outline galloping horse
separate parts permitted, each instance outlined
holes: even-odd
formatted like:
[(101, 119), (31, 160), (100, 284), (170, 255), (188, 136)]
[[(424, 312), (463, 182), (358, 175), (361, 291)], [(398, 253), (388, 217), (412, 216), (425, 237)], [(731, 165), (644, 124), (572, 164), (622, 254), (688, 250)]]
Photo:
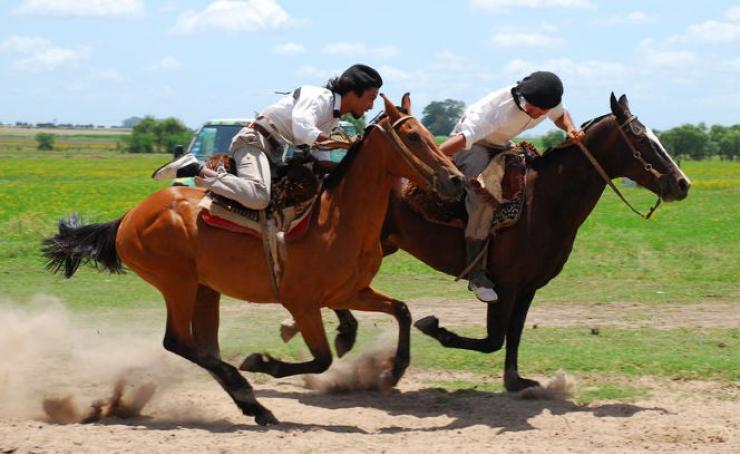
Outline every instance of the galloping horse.
[[(436, 145), (429, 131), (410, 115), (410, 98), (405, 94), (400, 111), (384, 97), (386, 117), (367, 131), (362, 142), (351, 149), (343, 162), (328, 179), (307, 233), (303, 237), (288, 244), (288, 255), (279, 289), (280, 301), (295, 320), (314, 359), (299, 363), (288, 363), (256, 353), (247, 357), (241, 365), (242, 370), (267, 373), (275, 377), (321, 372), (329, 368), (332, 358), (320, 312), (321, 307), (384, 312), (394, 316), (399, 324), (399, 339), (391, 374), (393, 385), (399, 380), (409, 363), (409, 334), (411, 318), (405, 304), (376, 291), (369, 286), (381, 263), (382, 251), (378, 242), (392, 187), (402, 176), (435, 190), (444, 198), (458, 197), (462, 192), (462, 175)], [(121, 262), (159, 290), (166, 301), (167, 317), (164, 347), (208, 370), (231, 397), (244, 414), (253, 416), (260, 425), (278, 423), (271, 412), (257, 402), (251, 386), (235, 367), (221, 360), (218, 346), (219, 300), (221, 294), (256, 303), (272, 303), (275, 299), (261, 239), (210, 227), (202, 221), (198, 204), (205, 194), (201, 189), (170, 187), (150, 195), (118, 220), (103, 224), (78, 225), (74, 222), (60, 222), (59, 234), (45, 241), (45, 252), (52, 272), (65, 268), (65, 277), (70, 277), (82, 261), (90, 261), (113, 272), (122, 270)]]
[[(575, 144), (558, 147), (532, 162), (526, 181), (526, 207), (518, 223), (491, 238), (487, 268), (495, 283), (500, 300), (487, 306), (487, 336), (482, 339), (462, 337), (440, 326), (437, 317), (429, 316), (417, 321), (415, 326), (447, 347), (490, 353), (499, 350), (506, 343), (504, 382), (507, 391), (516, 391), (538, 385), (536, 381), (520, 377), (518, 370), (518, 350), (526, 316), (536, 291), (560, 273), (571, 252), (578, 229), (592, 211), (605, 188), (605, 180)], [(605, 178), (628, 177), (666, 201), (677, 201), (686, 198), (691, 182), (667, 153), (654, 133), (631, 114), (626, 96), (617, 99), (611, 94), (611, 113), (587, 123), (583, 143), (606, 173)], [(391, 254), (401, 248), (435, 269), (454, 276), (459, 275), (466, 267), (463, 229), (430, 222), (416, 212), (394, 190), (381, 239), (385, 255)], [(355, 337), (357, 322), (348, 310), (335, 311), (340, 320), (339, 330), (345, 338), (349, 349)]]

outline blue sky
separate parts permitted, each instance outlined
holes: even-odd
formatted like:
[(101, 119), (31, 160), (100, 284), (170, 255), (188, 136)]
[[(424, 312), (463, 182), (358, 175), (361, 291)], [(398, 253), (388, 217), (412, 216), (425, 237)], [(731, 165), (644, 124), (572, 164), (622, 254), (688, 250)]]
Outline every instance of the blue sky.
[[(225, 0), (0, 0), (0, 122), (63, 122), (117, 125), (130, 116), (177, 116), (193, 128), (209, 118), (250, 116), (276, 99), (275, 90), (289, 90), (301, 84), (320, 84), (358, 61), (378, 68), (386, 83), (382, 90), (396, 100), (410, 90), (417, 115), (429, 101), (451, 98), (471, 102), (540, 68), (558, 73), (566, 84), (565, 103), (578, 123), (609, 111), (609, 92), (627, 93), (634, 113), (655, 129), (665, 129), (685, 123), (740, 124), (740, 2), (545, 0), (374, 1)], [(541, 126), (542, 133), (553, 126)]]

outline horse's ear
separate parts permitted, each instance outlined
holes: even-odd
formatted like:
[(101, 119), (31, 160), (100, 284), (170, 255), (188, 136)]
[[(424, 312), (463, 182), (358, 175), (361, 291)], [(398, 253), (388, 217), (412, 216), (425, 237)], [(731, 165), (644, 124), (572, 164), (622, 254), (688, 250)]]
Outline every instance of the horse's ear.
[(412, 114), (411, 107), (410, 92), (406, 92), (403, 96), (402, 98), (401, 107), (405, 110), (407, 114), (411, 115)]
[(383, 98), (385, 106), (385, 111), (389, 118), (392, 123), (400, 117), (400, 113), (392, 102), (383, 94), (379, 95)]
[(630, 113), (629, 103), (625, 94), (623, 94), (619, 99), (619, 103), (622, 107), (622, 108), (625, 113), (626, 114)]
[(622, 104), (622, 99), (626, 100), (627, 98), (624, 97), (624, 94), (617, 102), (617, 97), (615, 96), (613, 91), (609, 101), (612, 108), (612, 112), (615, 116), (619, 118), (623, 118), (627, 116), (625, 112), (624, 106)]
[(616, 116), (623, 116), (623, 110), (616, 97), (612, 91), (610, 98), (610, 104), (612, 113)]

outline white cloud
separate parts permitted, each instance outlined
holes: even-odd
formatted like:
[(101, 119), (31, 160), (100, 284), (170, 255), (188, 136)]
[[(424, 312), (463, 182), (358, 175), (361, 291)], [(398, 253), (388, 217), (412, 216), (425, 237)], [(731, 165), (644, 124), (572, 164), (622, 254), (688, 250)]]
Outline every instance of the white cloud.
[(607, 17), (606, 18), (598, 19), (594, 22), (598, 25), (614, 26), (633, 25), (645, 25), (654, 23), (658, 20), (653, 16), (651, 16), (641, 11), (634, 11), (626, 14), (618, 14)]
[(285, 55), (291, 55), (302, 54), (307, 51), (303, 45), (291, 42), (286, 42), (288, 43), (283, 43), (275, 46), (273, 50), (276, 54)]
[(154, 64), (147, 67), (148, 70), (153, 71), (175, 71), (181, 69), (183, 65), (180, 61), (175, 58), (171, 56), (165, 56)]
[(686, 42), (696, 43), (719, 44), (740, 42), (740, 22), (721, 22), (713, 20), (709, 20), (701, 23), (689, 26), (683, 38)]
[(340, 42), (338, 43), (331, 43), (326, 45), (322, 48), (322, 52), (329, 54), (355, 56), (371, 56), (379, 58), (389, 58), (398, 55), (399, 49), (392, 45), (377, 47), (370, 47), (363, 43), (352, 43)]
[(389, 82), (405, 82), (409, 81), (413, 79), (412, 75), (407, 72), (392, 66), (382, 65), (377, 69), (383, 79), (384, 83)]
[(73, 17), (101, 17), (134, 16), (143, 12), (144, 8), (141, 0), (23, 0), (14, 13), (25, 15), (50, 16)]
[(111, 81), (118, 82), (123, 80), (122, 76), (118, 70), (111, 68), (106, 68), (93, 71), (90, 75), (90, 79), (98, 81)]
[(740, 21), (740, 6), (736, 6), (731, 8), (726, 11), (725, 16), (731, 21)]
[(658, 69), (677, 70), (682, 70), (691, 67), (695, 67), (699, 61), (699, 57), (693, 52), (683, 49), (674, 49), (670, 47), (661, 46), (651, 39), (647, 39), (640, 42), (639, 50), (645, 64)]
[(490, 43), (498, 47), (526, 47), (547, 48), (556, 46), (562, 44), (563, 40), (557, 36), (534, 32), (525, 33), (519, 32), (501, 31), (493, 34), (489, 39)]
[(480, 9), (493, 14), (506, 13), (523, 8), (537, 9), (549, 7), (574, 8), (588, 8), (592, 6), (589, 0), (471, 0), (471, 6), (476, 9)]
[(16, 53), (18, 57), (11, 66), (18, 71), (38, 72), (52, 71), (67, 66), (72, 66), (92, 55), (92, 51), (89, 47), (79, 46), (74, 49), (55, 47), (46, 39), (37, 37), (13, 36), (0, 43), (0, 52)]
[(190, 34), (197, 32), (212, 30), (235, 32), (252, 32), (285, 28), (291, 25), (292, 21), (287, 12), (272, 0), (217, 0), (212, 2), (202, 11), (189, 10), (180, 14), (173, 28), (174, 33)]

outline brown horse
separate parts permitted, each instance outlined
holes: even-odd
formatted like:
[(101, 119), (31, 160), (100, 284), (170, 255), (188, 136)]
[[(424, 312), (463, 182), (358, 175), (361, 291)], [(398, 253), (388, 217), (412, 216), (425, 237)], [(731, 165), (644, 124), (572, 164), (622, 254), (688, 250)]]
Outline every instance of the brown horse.
[[(533, 162), (527, 176), (526, 208), (517, 224), (491, 238), (487, 267), (496, 284), (499, 301), (487, 306), (487, 336), (482, 339), (462, 337), (440, 326), (437, 317), (429, 316), (417, 321), (415, 326), (447, 347), (490, 353), (499, 350), (506, 343), (504, 382), (507, 391), (516, 391), (538, 385), (536, 381), (520, 377), (518, 370), (518, 350), (526, 316), (536, 291), (560, 273), (572, 249), (578, 229), (592, 211), (605, 188), (605, 181), (575, 144), (552, 150)], [(677, 201), (686, 198), (691, 182), (669, 156), (653, 132), (642, 124), (630, 112), (625, 95), (618, 100), (611, 94), (611, 114), (587, 123), (583, 142), (611, 178), (628, 177), (667, 201)], [(466, 266), (463, 229), (430, 222), (410, 208), (398, 192), (393, 191), (381, 239), (385, 255), (391, 254), (401, 248), (435, 269), (454, 276), (459, 275)], [(348, 310), (337, 311), (346, 347), (351, 349), (358, 323)]]
[[(288, 253), (279, 290), (280, 302), (294, 318), (313, 357), (309, 362), (289, 363), (256, 353), (247, 357), (241, 366), (242, 370), (267, 373), (275, 377), (322, 372), (329, 367), (332, 357), (320, 313), (322, 307), (385, 312), (395, 317), (399, 325), (399, 341), (390, 376), (394, 385), (399, 380), (409, 363), (409, 334), (411, 317), (404, 303), (379, 293), (369, 286), (381, 263), (382, 251), (378, 242), (392, 186), (403, 176), (435, 190), (443, 197), (458, 197), (462, 192), (462, 175), (437, 147), (431, 134), (414, 117), (401, 113), (410, 111), (410, 99), (406, 93), (400, 111), (384, 97), (386, 117), (366, 133), (362, 142), (352, 149), (333, 175), (329, 177), (307, 234), (288, 245)], [(208, 226), (202, 221), (198, 204), (205, 194), (201, 189), (171, 187), (155, 192), (115, 222), (82, 226), (61, 222), (59, 234), (45, 241), (45, 255), (50, 259), (49, 268), (56, 272), (64, 266), (66, 276), (70, 277), (82, 261), (90, 261), (110, 271), (120, 271), (122, 262), (161, 292), (166, 302), (167, 318), (164, 347), (208, 370), (231, 397), (244, 414), (254, 416), (257, 423), (263, 425), (277, 422), (271, 412), (258, 403), (248, 382), (233, 366), (221, 360), (218, 346), (219, 300), (221, 294), (256, 303), (271, 303), (275, 300), (261, 240)]]

